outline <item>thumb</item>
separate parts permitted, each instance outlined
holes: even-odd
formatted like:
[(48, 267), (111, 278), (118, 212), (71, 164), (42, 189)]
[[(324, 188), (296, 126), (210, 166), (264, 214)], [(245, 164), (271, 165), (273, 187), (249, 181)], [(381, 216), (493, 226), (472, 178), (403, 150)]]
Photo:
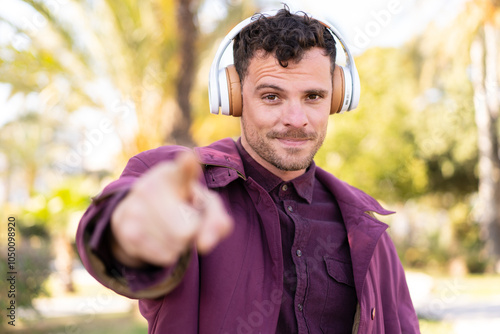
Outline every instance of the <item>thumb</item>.
[(178, 177), (177, 179), (179, 194), (182, 199), (188, 202), (192, 202), (194, 194), (193, 193), (193, 183), (197, 183), (202, 171), (198, 161), (194, 153), (192, 152), (185, 152), (180, 154), (176, 157), (177, 173)]

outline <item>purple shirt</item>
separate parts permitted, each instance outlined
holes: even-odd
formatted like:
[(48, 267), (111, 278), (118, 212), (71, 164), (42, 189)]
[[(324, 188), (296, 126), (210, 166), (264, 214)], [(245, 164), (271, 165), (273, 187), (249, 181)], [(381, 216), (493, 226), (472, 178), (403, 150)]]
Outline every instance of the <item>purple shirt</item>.
[(277, 333), (319, 333), (323, 330), (338, 333), (349, 333), (352, 329), (357, 302), (350, 254), (346, 231), (339, 207), (334, 197), (315, 177), (316, 167), (314, 161), (304, 174), (286, 183), (259, 164), (247, 153), (238, 139), (236, 144), (241, 157), (246, 175), (254, 180), (269, 193), (278, 210), (279, 215), (284, 268), (283, 283), (283, 301), (280, 310)]

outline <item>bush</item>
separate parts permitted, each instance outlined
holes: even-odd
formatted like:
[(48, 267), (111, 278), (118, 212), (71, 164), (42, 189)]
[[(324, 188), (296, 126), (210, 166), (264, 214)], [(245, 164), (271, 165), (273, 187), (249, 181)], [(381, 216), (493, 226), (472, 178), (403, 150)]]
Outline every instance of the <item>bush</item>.
[[(24, 229), (17, 227), (21, 224), (17, 224), (16, 229), (17, 234), (16, 239), (15, 264), (14, 271), (7, 267), (7, 252), (0, 252), (0, 272), (5, 273), (12, 271), (16, 272), (15, 277), (15, 296), (12, 298), (6, 298), (10, 287), (10, 282), (5, 279), (0, 279), (0, 290), (3, 294), (0, 300), (0, 309), (5, 310), (10, 304), (11, 299), (15, 301), (16, 313), (16, 324), (19, 319), (19, 307), (32, 308), (32, 300), (36, 297), (49, 294), (44, 289), (43, 284), (50, 274), (50, 263), (51, 257), (49, 249), (49, 242), (45, 231), (37, 229)], [(0, 327), (5, 326), (9, 318), (4, 315), (2, 311), (2, 316), (0, 322)]]

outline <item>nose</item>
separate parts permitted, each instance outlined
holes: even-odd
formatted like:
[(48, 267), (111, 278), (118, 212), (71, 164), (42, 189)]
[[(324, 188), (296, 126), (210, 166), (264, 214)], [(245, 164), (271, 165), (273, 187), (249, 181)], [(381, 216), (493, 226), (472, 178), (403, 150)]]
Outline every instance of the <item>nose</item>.
[(283, 111), (282, 120), (284, 126), (291, 127), (299, 128), (307, 126), (308, 122), (308, 118), (304, 108), (299, 101), (289, 101), (286, 105)]

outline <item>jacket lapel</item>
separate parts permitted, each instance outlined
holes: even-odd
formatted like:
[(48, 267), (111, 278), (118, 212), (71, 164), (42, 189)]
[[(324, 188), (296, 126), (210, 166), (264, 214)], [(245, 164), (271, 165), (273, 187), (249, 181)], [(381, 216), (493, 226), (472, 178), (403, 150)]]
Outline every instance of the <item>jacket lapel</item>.
[(330, 190), (337, 200), (344, 220), (351, 252), (351, 257), (354, 277), (357, 295), (359, 300), (363, 294), (364, 285), (369, 265), (379, 239), (389, 226), (379, 221), (374, 217), (373, 212), (383, 215), (395, 213), (385, 209), (374, 199), (360, 190), (338, 179), (320, 168), (317, 168), (317, 178)]

